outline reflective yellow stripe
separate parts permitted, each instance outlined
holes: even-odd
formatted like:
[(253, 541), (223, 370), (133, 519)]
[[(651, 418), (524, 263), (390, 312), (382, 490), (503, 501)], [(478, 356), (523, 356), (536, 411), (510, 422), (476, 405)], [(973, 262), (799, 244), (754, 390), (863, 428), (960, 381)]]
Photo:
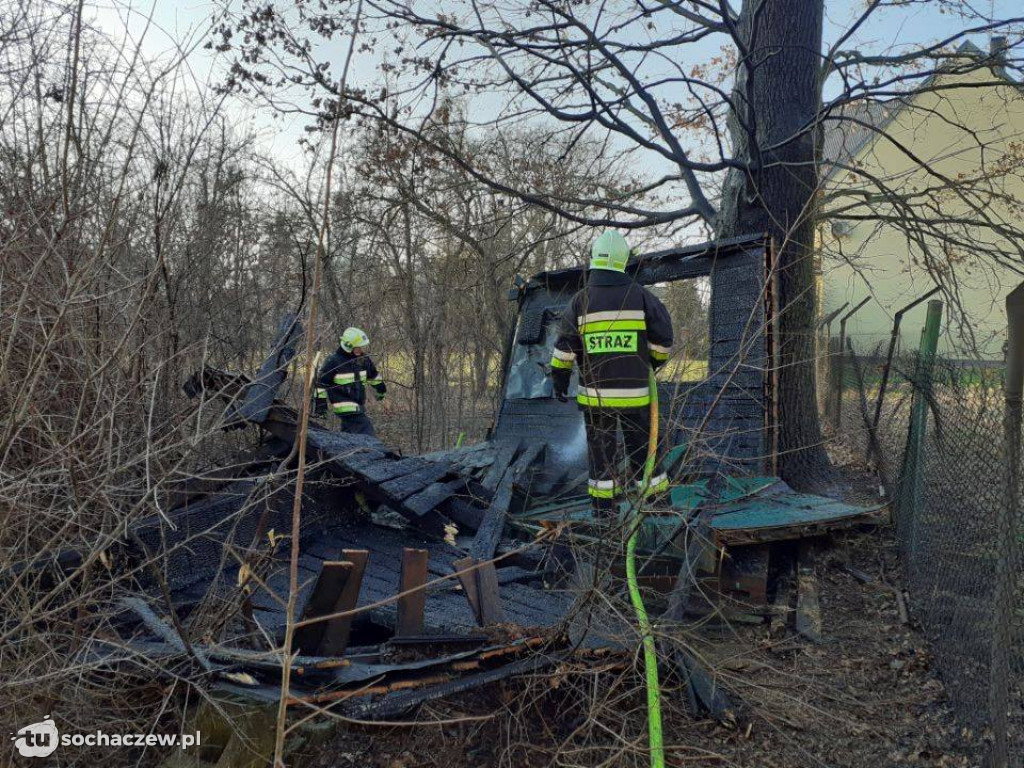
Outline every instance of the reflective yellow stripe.
[(381, 378), (376, 378), (374, 379), (368, 379), (367, 382), (370, 386), (374, 386), (375, 387), (380, 385), (384, 383)]
[(603, 320), (605, 321), (588, 322), (583, 324), (580, 328), (580, 333), (617, 331), (641, 331), (646, 330), (646, 324), (644, 320)]
[(593, 407), (622, 408), (647, 406), (650, 402), (650, 398), (649, 394), (642, 397), (597, 397), (580, 394), (577, 394), (577, 403), (584, 406)]
[(564, 351), (555, 347), (553, 350), (553, 357), (563, 361), (573, 362), (577, 355), (571, 351)]
[(333, 380), (336, 385), (343, 385), (347, 384), (354, 383), (355, 379), (355, 374), (334, 374)]
[(585, 395), (593, 397), (639, 397), (649, 395), (649, 387), (647, 386), (629, 388), (609, 387), (600, 388), (583, 386), (580, 391)]
[(591, 497), (608, 499), (613, 498), (621, 493), (621, 487), (613, 480), (602, 480), (588, 479), (588, 492)]
[(601, 388), (581, 387), (577, 396), (577, 402), (581, 405), (593, 407), (625, 408), (630, 407), (641, 407), (650, 404), (650, 392), (648, 387), (624, 388)]
[(340, 401), (342, 402), (331, 403), (330, 406), (333, 412), (336, 414), (359, 413), (360, 408), (359, 404), (351, 401)]
[(552, 368), (561, 369), (571, 369), (573, 366), (573, 361), (564, 361), (553, 357), (550, 363)]
[(645, 320), (645, 314), (643, 310), (609, 310), (605, 311), (591, 312), (577, 316), (577, 325), (583, 325), (592, 322), (616, 320)]
[(649, 342), (648, 345), (651, 359), (659, 362), (667, 360), (671, 352), (671, 347), (656, 344)]
[(327, 394), (327, 390), (324, 388), (316, 388), (315, 393), (315, 397), (318, 399), (326, 399), (328, 395)]

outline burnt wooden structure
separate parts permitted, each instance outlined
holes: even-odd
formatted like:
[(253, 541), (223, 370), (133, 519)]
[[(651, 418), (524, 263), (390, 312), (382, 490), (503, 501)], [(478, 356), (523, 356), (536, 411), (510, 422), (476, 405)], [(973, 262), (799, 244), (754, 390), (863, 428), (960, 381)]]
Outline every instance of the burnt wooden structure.
[[(295, 644), (289, 695), (296, 702), (326, 703), (355, 718), (386, 718), (406, 713), (420, 703), (513, 675), (539, 670), (570, 657), (604, 659), (636, 641), (633, 628), (583, 614), (572, 591), (550, 587), (565, 576), (545, 536), (575, 525), (574, 514), (587, 514), (582, 417), (576, 407), (553, 399), (545, 372), (560, 315), (586, 276), (582, 269), (538, 274), (514, 292), (520, 314), (507, 351), (502, 404), (488, 442), (455, 450), (407, 458), (373, 437), (340, 433), (312, 421), (306, 434), (307, 468), (302, 510)], [(120, 567), (137, 572), (137, 592), (121, 597), (123, 642), (93, 645), (89, 653), (114, 665), (125, 659), (124, 650), (181, 659), (200, 670), (204, 684), (253, 701), (273, 702), (280, 696), (281, 658), (265, 648), (285, 638), (294, 463), (299, 414), (277, 396), (303, 329), (287, 317), (256, 378), (208, 367), (184, 384), (189, 397), (222, 404), (224, 429), (257, 427), (265, 437), (263, 448), (240, 459), (232, 469), (160, 491), (165, 508), (134, 525), (116, 556)], [(771, 477), (729, 483), (722, 472), (756, 475), (771, 471), (775, 429), (771, 255), (765, 238), (751, 237), (645, 255), (630, 262), (629, 272), (646, 285), (705, 277), (710, 287), (710, 352), (707, 378), (699, 382), (659, 384), (664, 433), (671, 445), (698, 446), (699, 460), (673, 468), (672, 479), (685, 487), (665, 516), (667, 534), (650, 561), (674, 557), (669, 570), (650, 577), (669, 581), (663, 620), (680, 621), (697, 609), (698, 565), (709, 547), (752, 545), (722, 558), (713, 593), (749, 606), (768, 605), (769, 543), (857, 523), (857, 515), (813, 496), (798, 499)], [(668, 649), (686, 683), (691, 709), (730, 723), (735, 709), (713, 675), (678, 644)], [(799, 608), (809, 604), (801, 581)]]

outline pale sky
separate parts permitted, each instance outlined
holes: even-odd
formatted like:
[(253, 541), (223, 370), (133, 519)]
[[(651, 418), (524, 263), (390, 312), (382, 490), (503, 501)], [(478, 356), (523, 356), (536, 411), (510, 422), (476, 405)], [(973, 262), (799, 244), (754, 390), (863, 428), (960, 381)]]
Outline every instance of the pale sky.
[[(178, 47), (203, 38), (212, 18), (224, 9), (224, 4), (199, 0), (88, 0), (86, 7), (90, 9), (94, 25), (117, 40), (127, 36), (136, 43), (141, 37), (143, 52), (150, 57), (168, 56)], [(843, 47), (882, 52), (893, 47), (930, 43), (956, 33), (964, 24), (952, 15), (938, 13), (939, 2), (882, 9)], [(281, 159), (299, 161), (297, 142), (303, 135), (304, 117), (272, 118), (271, 109), (235, 99), (227, 106), (234, 120), (258, 128), (264, 150)], [(194, 88), (202, 89), (222, 79), (227, 59), (199, 47), (188, 58)], [(864, 9), (864, 0), (826, 0), (826, 44), (833, 42)], [(353, 60), (350, 82), (363, 85), (379, 84), (378, 59), (357, 54)], [(725, 40), (723, 36), (717, 36), (686, 48), (696, 63), (718, 53)], [(1004, 18), (1020, 12), (1019, 0), (982, 0), (980, 9)], [(342, 59), (346, 43), (335, 42), (323, 52), (338, 63)], [(977, 35), (971, 41), (985, 49), (989, 43), (984, 35)], [(152, 23), (142, 35), (151, 14)], [(237, 9), (239, 0), (228, 0)], [(651, 172), (657, 162), (652, 159)]]

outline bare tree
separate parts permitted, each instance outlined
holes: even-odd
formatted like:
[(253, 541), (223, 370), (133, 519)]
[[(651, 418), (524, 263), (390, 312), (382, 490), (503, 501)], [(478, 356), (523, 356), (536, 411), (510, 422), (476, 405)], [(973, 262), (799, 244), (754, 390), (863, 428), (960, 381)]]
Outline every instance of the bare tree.
[[(352, 113), (383, 124), (398, 135), (413, 136), (451, 159), (471, 178), (576, 223), (632, 228), (701, 225), (722, 236), (762, 231), (774, 237), (780, 304), (781, 473), (790, 481), (804, 485), (828, 470), (815, 406), (813, 224), (820, 198), (817, 193), (821, 127), (844, 103), (922, 85), (949, 47), (972, 33), (1019, 30), (1019, 18), (985, 18), (967, 5), (954, 5), (963, 22), (943, 40), (910, 48), (866, 53), (849, 48), (867, 22), (888, 9), (876, 1), (857, 11), (827, 49), (823, 45), (823, 0), (747, 0), (737, 12), (728, 2), (614, 2), (579, 5), (544, 0), (512, 5), (480, 0), (454, 0), (439, 7), (396, 0), (375, 0), (367, 32), (379, 43), (373, 51), (393, 83), (382, 94), (368, 84), (344, 94)], [(603, 145), (602, 158), (641, 157), (648, 170), (645, 182), (610, 193), (574, 194), (536, 187), (524, 179), (501, 179), (457, 144), (432, 130), (436, 107), (459, 90), (480, 95), (481, 111), (477, 124), (499, 132), (529, 120), (559, 124), (571, 143), (589, 137)], [(352, 4), (333, 1), (320, 10), (309, 7), (243, 14), (220, 28), (220, 48), (230, 50), (241, 37), (230, 85), (275, 97), (281, 87), (307, 89), (312, 117), (340, 96), (329, 62), (316, 43), (350, 20)], [(729, 51), (713, 67), (704, 53), (716, 41)], [(735, 61), (731, 88), (722, 80), (721, 68)], [(695, 125), (710, 135), (703, 143), (692, 140)], [(821, 95), (826, 88), (841, 94), (826, 103)]]

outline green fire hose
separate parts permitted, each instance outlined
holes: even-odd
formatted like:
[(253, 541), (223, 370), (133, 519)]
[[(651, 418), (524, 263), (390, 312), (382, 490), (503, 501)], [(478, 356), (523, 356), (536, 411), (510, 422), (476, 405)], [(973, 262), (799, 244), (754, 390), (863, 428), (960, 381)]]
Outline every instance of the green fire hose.
[[(647, 696), (650, 763), (653, 768), (664, 768), (665, 760), (662, 726), (660, 690), (655, 642), (650, 622), (641, 596), (637, 579), (636, 554), (637, 536), (647, 512), (640, 502), (639, 509), (633, 506), (633, 516), (626, 554), (626, 571), (629, 593), (637, 618), (641, 633), (644, 651), (644, 659)], [(646, 495), (656, 465), (659, 424), (657, 382), (652, 368), (649, 375), (651, 425), (648, 450), (641, 489), (641, 502)]]

